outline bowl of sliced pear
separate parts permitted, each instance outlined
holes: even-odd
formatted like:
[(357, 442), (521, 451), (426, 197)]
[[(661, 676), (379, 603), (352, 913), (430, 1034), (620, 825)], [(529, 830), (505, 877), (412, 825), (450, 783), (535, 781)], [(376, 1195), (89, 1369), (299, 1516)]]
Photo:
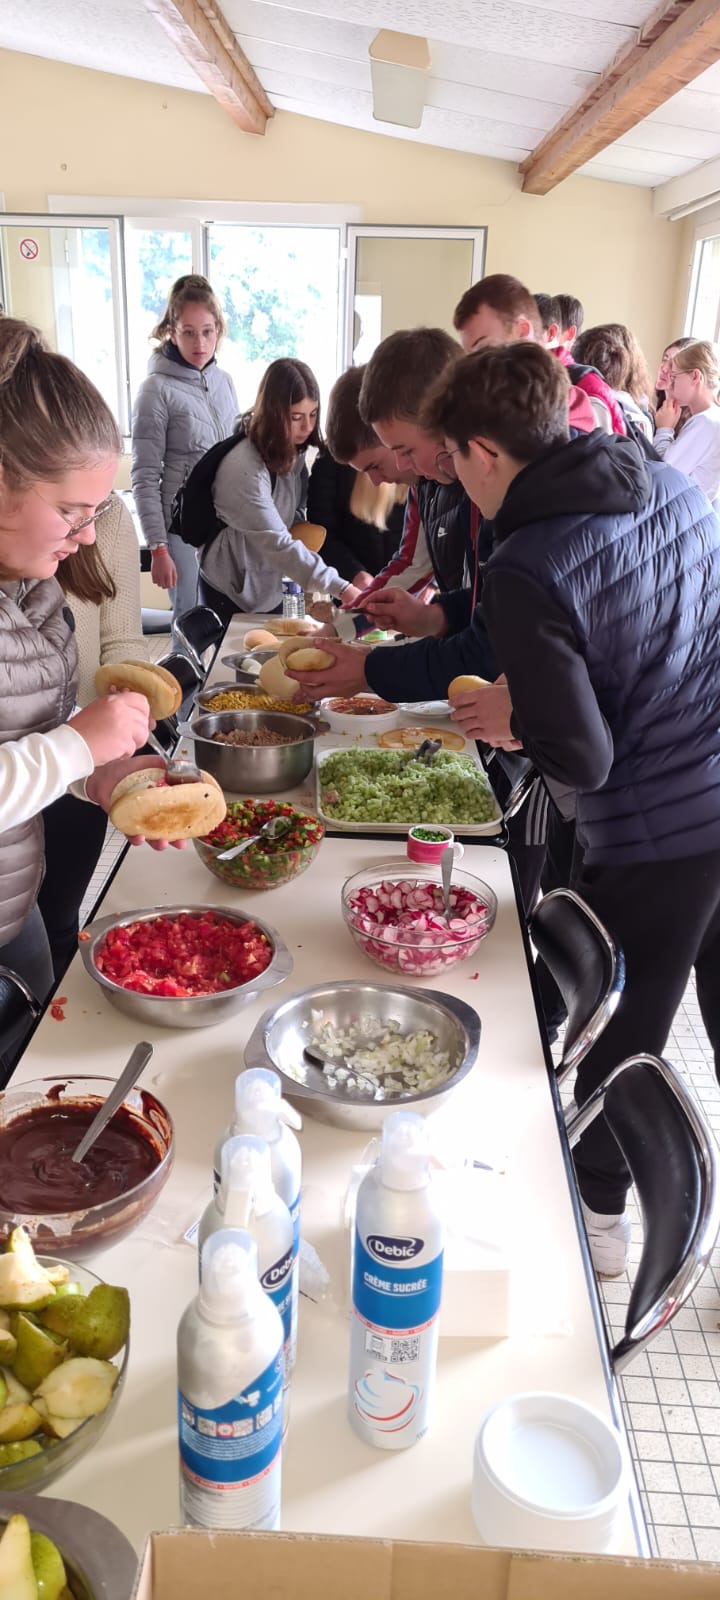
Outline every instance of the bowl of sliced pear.
[(130, 1312), (128, 1291), (103, 1282), (85, 1267), (36, 1254), (24, 1228), (15, 1228), (0, 1259), (0, 1493), (43, 1488), (67, 1470), (98, 1441), (111, 1419), (123, 1385), (128, 1361)]

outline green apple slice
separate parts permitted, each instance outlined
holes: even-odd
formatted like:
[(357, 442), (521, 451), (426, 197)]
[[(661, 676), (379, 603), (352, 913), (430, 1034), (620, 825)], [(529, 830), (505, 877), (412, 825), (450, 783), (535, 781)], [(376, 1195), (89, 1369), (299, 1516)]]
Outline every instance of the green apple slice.
[(128, 1340), (130, 1323), (130, 1306), (128, 1290), (103, 1283), (95, 1286), (87, 1297), (63, 1296), (53, 1302), (42, 1314), (41, 1321), (46, 1328), (66, 1337), (75, 1355), (91, 1357), (106, 1361), (118, 1353)]
[[(118, 1369), (110, 1362), (84, 1357), (73, 1357), (54, 1369), (39, 1386), (37, 1393), (47, 1401), (51, 1414), (60, 1418), (82, 1420), (87, 1417), (101, 1412), (108, 1406), (118, 1375)], [(0, 1411), (0, 1423), (3, 1415)]]
[(7, 1367), (3, 1367), (1, 1374), (6, 1387), (6, 1395), (7, 1403), (18, 1404), (31, 1402), (31, 1393), (16, 1377), (13, 1371)]
[(0, 1594), (4, 1600), (38, 1600), (38, 1589), (33, 1567), (31, 1552), (31, 1538), (29, 1525), (25, 1516), (13, 1515), (9, 1520), (0, 1539)]
[(23, 1441), (39, 1430), (42, 1418), (32, 1404), (8, 1404), (0, 1412), (0, 1442), (14, 1443), (19, 1441)]
[(34, 1309), (46, 1306), (55, 1297), (55, 1288), (48, 1275), (37, 1261), (30, 1238), (22, 1227), (13, 1229), (5, 1253), (0, 1256), (0, 1307), (7, 1309), (23, 1308)]
[(30, 1538), (32, 1564), (37, 1587), (38, 1600), (58, 1600), (67, 1585), (67, 1576), (62, 1558), (57, 1547), (45, 1534), (32, 1532)]
[(34, 1439), (29, 1439), (21, 1442), (5, 1443), (0, 1443), (0, 1467), (12, 1466), (19, 1462), (41, 1453), (42, 1449), (40, 1442)]
[(38, 1389), (45, 1377), (56, 1367), (61, 1364), (68, 1351), (67, 1343), (56, 1343), (54, 1338), (42, 1328), (20, 1313), (17, 1318), (15, 1333), (17, 1347), (13, 1365), (14, 1372), (18, 1380), (31, 1391)]

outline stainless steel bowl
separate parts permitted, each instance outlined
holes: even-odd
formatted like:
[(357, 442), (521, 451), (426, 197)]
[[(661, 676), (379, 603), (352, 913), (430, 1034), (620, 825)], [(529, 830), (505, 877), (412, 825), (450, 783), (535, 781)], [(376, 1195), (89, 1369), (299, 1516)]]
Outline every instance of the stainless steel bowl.
[(76, 1502), (14, 1491), (0, 1496), (0, 1534), (11, 1515), (18, 1514), (26, 1516), (32, 1531), (44, 1534), (56, 1544), (64, 1561), (74, 1600), (131, 1600), (137, 1569), (137, 1556), (131, 1544), (115, 1525), (104, 1516)]
[[(253, 650), (229, 654), (222, 657), (222, 665), (228, 667), (235, 675), (236, 683), (245, 686), (257, 685), (257, 675), (243, 669), (243, 662), (250, 658), (257, 663), (259, 667), (277, 653), (277, 649), (259, 647)], [(278, 638), (278, 649), (282, 640)]]
[[(144, 1023), (156, 1026), (188, 1028), (211, 1026), (222, 1021), (254, 1000), (258, 993), (283, 981), (292, 972), (293, 962), (289, 950), (273, 927), (257, 917), (250, 917), (225, 906), (201, 905), (158, 905), (98, 919), (85, 929), (90, 938), (80, 944), (83, 962), (89, 974), (119, 1010)], [(212, 911), (239, 924), (251, 921), (270, 939), (273, 950), (271, 963), (256, 979), (217, 994), (180, 998), (141, 994), (122, 988), (99, 971), (96, 964), (96, 953), (99, 945), (112, 928), (161, 916), (204, 913)]]
[[(261, 1017), (245, 1048), (246, 1068), (271, 1066), (279, 1073), (285, 1094), (305, 1114), (332, 1125), (352, 1130), (371, 1130), (380, 1127), (388, 1113), (404, 1105), (426, 1114), (439, 1108), (469, 1072), (477, 1057), (481, 1027), (477, 1012), (459, 999), (439, 991), (386, 985), (335, 982), (294, 995)], [(403, 1034), (426, 1028), (437, 1038), (437, 1048), (448, 1052), (453, 1066), (448, 1079), (431, 1091), (398, 1095), (382, 1100), (373, 1099), (343, 1085), (330, 1086), (321, 1068), (309, 1063), (302, 1053), (317, 1026), (329, 1021), (341, 1028), (362, 1024), (363, 1019), (399, 1022)]]
[[(263, 711), (226, 711), (196, 715), (190, 725), (190, 736), (194, 739), (196, 760), (201, 767), (215, 777), (224, 791), (236, 794), (269, 794), (292, 789), (304, 781), (313, 766), (316, 727), (309, 719), (286, 713)], [(212, 734), (239, 729), (250, 732), (261, 728), (293, 737), (293, 743), (253, 747), (214, 742)]]
[[(218, 694), (225, 692), (235, 693), (239, 691), (248, 696), (253, 698), (264, 695), (268, 698), (283, 698), (269, 695), (267, 691), (262, 689), (256, 680), (246, 683), (242, 683), (232, 680), (224, 680), (207, 686), (198, 693), (196, 704), (196, 708), (203, 712), (207, 711), (211, 714), (221, 714), (211, 710), (211, 703)], [(313, 712), (304, 712), (299, 710), (291, 712), (273, 713), (278, 714), (299, 715), (313, 720), (316, 716), (320, 702), (313, 702)], [(308, 704), (307, 700), (299, 704)], [(246, 709), (251, 710), (249, 705)]]

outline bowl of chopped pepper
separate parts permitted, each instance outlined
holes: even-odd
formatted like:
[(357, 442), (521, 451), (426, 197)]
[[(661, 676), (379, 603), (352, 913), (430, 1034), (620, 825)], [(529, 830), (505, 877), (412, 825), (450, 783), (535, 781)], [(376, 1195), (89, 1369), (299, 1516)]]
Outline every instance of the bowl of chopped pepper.
[(204, 906), (157, 906), (98, 919), (85, 930), (89, 937), (80, 947), (86, 970), (116, 1007), (137, 1020), (161, 1026), (190, 1028), (214, 1025), (252, 1001), (259, 992), (283, 981), (292, 971), (292, 957), (276, 930), (261, 920), (224, 907)]
[[(204, 865), (225, 884), (239, 889), (266, 890), (281, 886), (304, 872), (315, 858), (324, 835), (324, 825), (318, 818), (285, 802), (247, 799), (229, 802), (225, 819), (210, 835), (192, 842)], [(274, 818), (287, 820), (291, 826), (276, 839), (266, 836), (230, 861), (218, 861), (218, 854), (258, 832), (264, 824)]]

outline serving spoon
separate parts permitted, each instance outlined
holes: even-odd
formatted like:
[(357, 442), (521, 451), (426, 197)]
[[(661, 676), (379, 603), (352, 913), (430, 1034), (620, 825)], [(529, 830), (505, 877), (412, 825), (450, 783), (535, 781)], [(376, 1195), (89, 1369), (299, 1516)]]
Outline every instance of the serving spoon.
[(81, 1164), (101, 1133), (141, 1074), (153, 1054), (153, 1045), (145, 1041), (140, 1041), (134, 1048), (125, 1068), (89, 1126), (71, 1158), (73, 1163)]
[(223, 862), (235, 859), (257, 841), (266, 838), (277, 840), (283, 837), (289, 830), (292, 825), (292, 819), (285, 817), (274, 817), (267, 820), (256, 834), (229, 848), (216, 853), (214, 860)]

